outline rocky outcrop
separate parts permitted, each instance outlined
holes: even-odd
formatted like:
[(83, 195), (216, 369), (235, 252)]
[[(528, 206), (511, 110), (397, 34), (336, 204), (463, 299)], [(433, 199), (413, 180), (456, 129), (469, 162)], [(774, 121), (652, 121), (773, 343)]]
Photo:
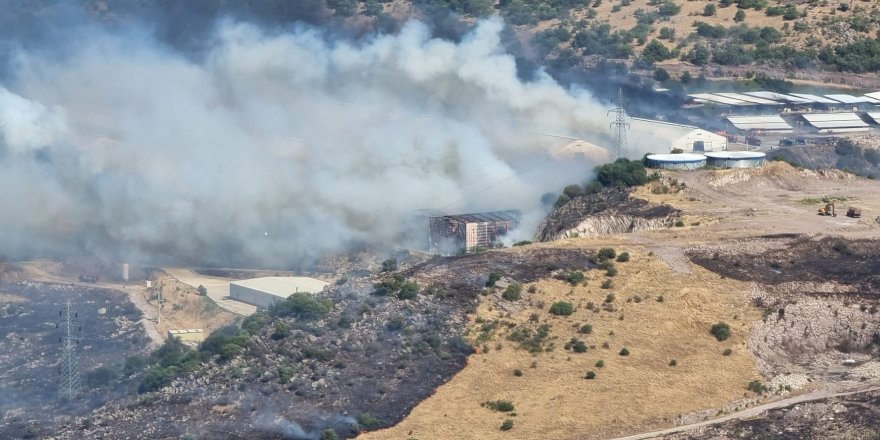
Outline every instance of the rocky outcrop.
[(670, 206), (653, 204), (641, 199), (632, 198), (627, 190), (617, 189), (576, 198), (550, 214), (540, 226), (535, 238), (539, 241), (550, 241), (578, 236), (595, 236), (671, 227), (680, 218), (680, 211)]

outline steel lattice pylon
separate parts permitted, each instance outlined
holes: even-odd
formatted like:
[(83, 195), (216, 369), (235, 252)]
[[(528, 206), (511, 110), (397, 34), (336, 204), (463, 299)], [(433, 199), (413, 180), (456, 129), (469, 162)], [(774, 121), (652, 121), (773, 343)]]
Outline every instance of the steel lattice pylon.
[(80, 394), (81, 387), (81, 379), (79, 373), (78, 356), (77, 358), (76, 348), (79, 338), (75, 337), (73, 331), (75, 326), (73, 319), (77, 317), (77, 313), (72, 310), (69, 296), (66, 305), (66, 310), (62, 310), (60, 313), (63, 317), (66, 311), (66, 320), (59, 322), (65, 325), (66, 333), (62, 340), (63, 345), (61, 362), (59, 366), (61, 375), (59, 391), (59, 398), (71, 400)]
[(618, 101), (617, 99), (616, 107), (609, 111), (608, 114), (614, 113), (616, 118), (610, 123), (613, 144), (612, 146), (614, 159), (624, 158), (628, 158), (629, 152), (627, 138), (627, 130), (630, 125), (627, 121), (624, 106), (622, 90), (619, 90)]

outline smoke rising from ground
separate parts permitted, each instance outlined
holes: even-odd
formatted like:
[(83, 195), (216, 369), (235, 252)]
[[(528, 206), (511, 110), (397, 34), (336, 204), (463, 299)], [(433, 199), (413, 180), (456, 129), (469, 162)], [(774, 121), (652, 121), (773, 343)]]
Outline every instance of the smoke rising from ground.
[(205, 56), (194, 61), (155, 41), (148, 32), (79, 30), (70, 36), (74, 49), (60, 56), (49, 51), (18, 51), (10, 78), (0, 89), (0, 254), (10, 257), (57, 255), (70, 252), (95, 254), (104, 258), (203, 264), (242, 262), (283, 265), (302, 256), (343, 249), (353, 244), (393, 243), (411, 209), (428, 208), (457, 212), (516, 208), (540, 213), (539, 195), (588, 178), (589, 163), (548, 160), (547, 148), (560, 140), (534, 135), (541, 131), (587, 137), (607, 131), (606, 110), (582, 92), (566, 90), (540, 71), (530, 83), (518, 80), (513, 57), (503, 52), (500, 42), (501, 21), (488, 19), (457, 43), (431, 38), (427, 27), (417, 22), (406, 23), (399, 34), (377, 36), (359, 42), (335, 41), (315, 28), (299, 26), (287, 32), (267, 32), (251, 24), (229, 21), (218, 23)]

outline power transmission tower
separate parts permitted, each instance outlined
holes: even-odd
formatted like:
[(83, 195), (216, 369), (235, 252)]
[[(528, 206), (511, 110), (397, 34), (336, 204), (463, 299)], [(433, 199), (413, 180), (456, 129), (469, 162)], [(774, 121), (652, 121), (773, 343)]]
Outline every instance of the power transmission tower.
[(615, 160), (621, 158), (627, 158), (629, 154), (627, 139), (627, 130), (630, 125), (627, 121), (622, 92), (621, 88), (618, 97), (616, 107), (609, 111), (608, 114), (614, 113), (615, 117), (610, 125), (613, 139), (612, 152)]
[(60, 381), (59, 396), (61, 399), (72, 400), (78, 395), (81, 389), (81, 380), (79, 372), (78, 358), (76, 352), (76, 345), (78, 345), (79, 338), (75, 336), (74, 327), (78, 333), (81, 329), (73, 320), (78, 317), (78, 313), (72, 310), (70, 299), (68, 296), (66, 304), (66, 309), (59, 312), (59, 316), (66, 316), (65, 320), (59, 322), (56, 327), (62, 324), (65, 325), (66, 333), (61, 339), (63, 345), (62, 350), (62, 356), (60, 364), (60, 371), (61, 377)]

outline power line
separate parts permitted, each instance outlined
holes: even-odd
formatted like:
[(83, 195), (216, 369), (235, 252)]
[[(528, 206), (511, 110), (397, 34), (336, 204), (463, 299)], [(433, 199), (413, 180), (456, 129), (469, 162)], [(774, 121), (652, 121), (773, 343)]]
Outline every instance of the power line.
[(620, 88), (616, 107), (609, 111), (608, 114), (615, 113), (615, 119), (610, 123), (612, 137), (613, 141), (612, 150), (615, 159), (624, 158), (629, 158), (629, 152), (627, 138), (627, 131), (630, 125), (626, 120), (626, 113), (623, 99), (622, 90)]

